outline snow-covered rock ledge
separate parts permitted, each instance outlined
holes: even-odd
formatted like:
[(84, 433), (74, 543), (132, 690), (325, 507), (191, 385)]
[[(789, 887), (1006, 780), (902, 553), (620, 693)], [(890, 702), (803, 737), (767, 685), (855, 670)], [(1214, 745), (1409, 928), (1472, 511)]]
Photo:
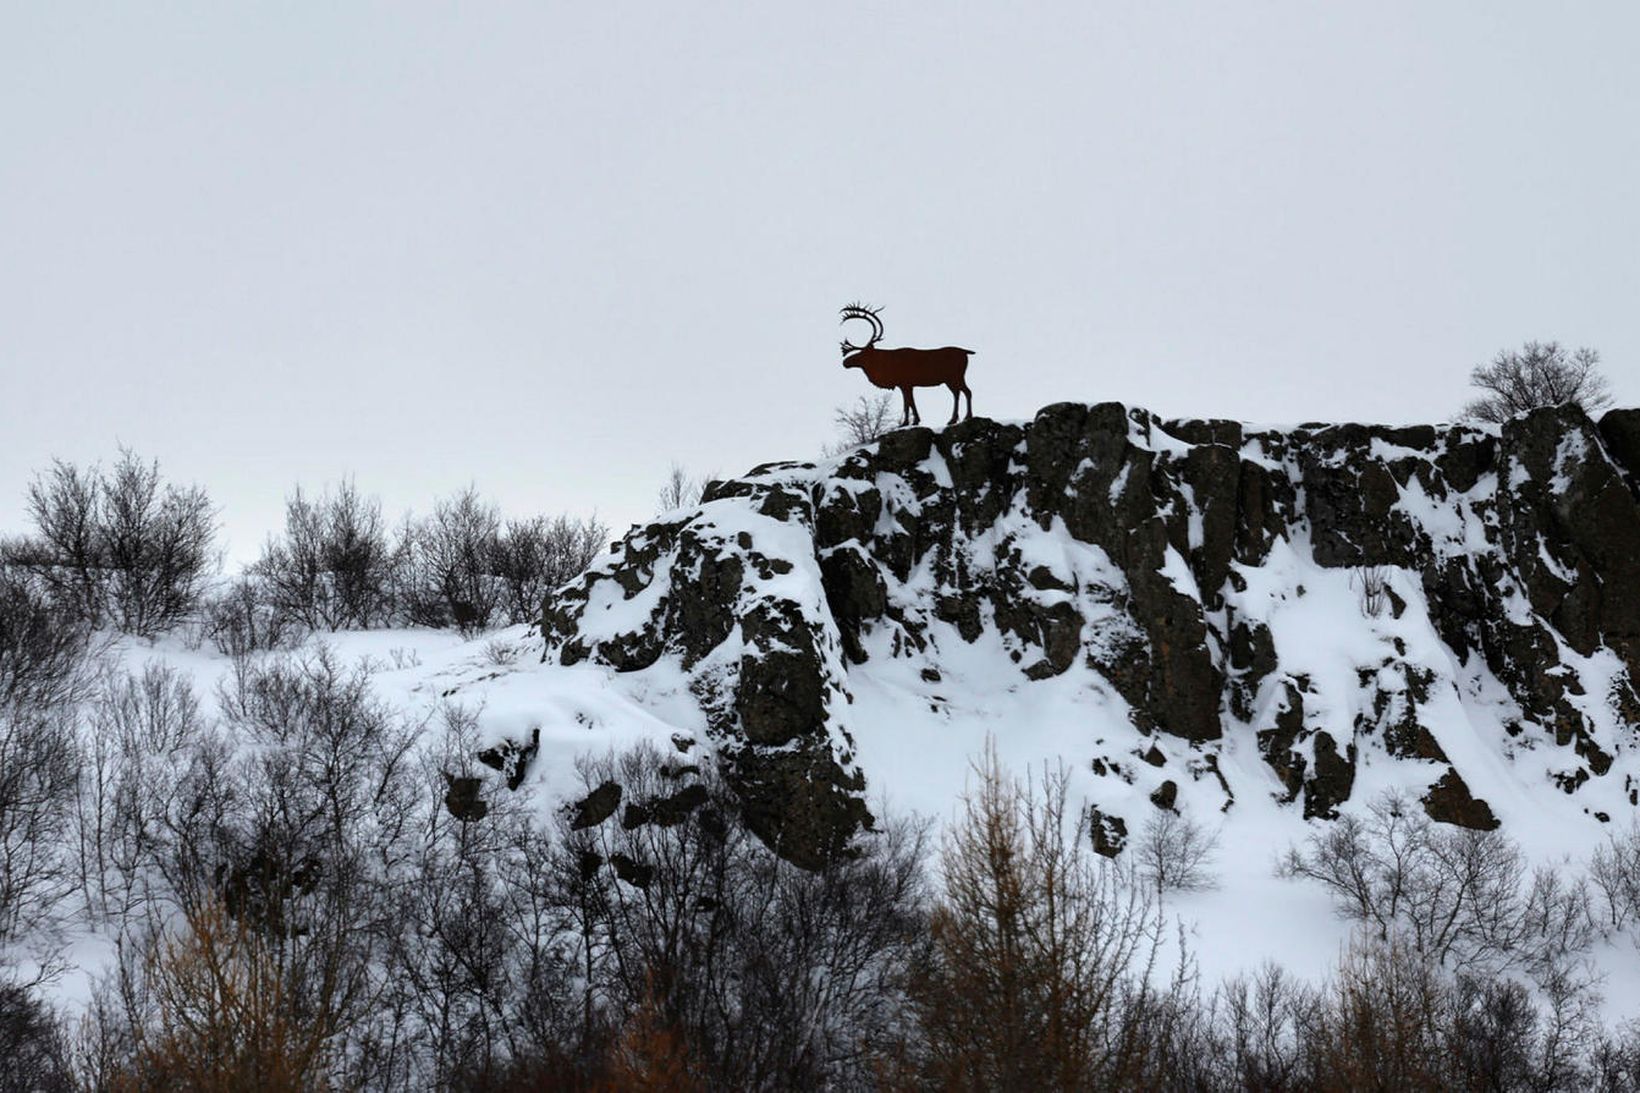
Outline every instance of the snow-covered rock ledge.
[(1030, 733), (1033, 689), (1081, 719), (1060, 750), (1087, 780), (1108, 851), (1153, 807), (1235, 810), (1238, 793), (1323, 818), (1363, 790), (1413, 784), (1436, 819), (1479, 827), (1531, 816), (1544, 790), (1572, 795), (1591, 818), (1614, 818), (1640, 801), (1635, 678), (1640, 664), (1640, 410), (1611, 411), (1598, 426), (1574, 408), (1539, 411), (1495, 427), (1311, 425), (1271, 429), (1218, 420), (1163, 420), (1138, 407), (1050, 405), (1025, 424), (975, 420), (939, 430), (907, 428), (830, 462), (770, 464), (710, 487), (701, 505), (635, 529), (585, 575), (544, 604), (545, 660), (654, 675), (656, 686), (696, 704), (754, 831), (797, 862), (819, 860), (872, 821), (866, 802), (877, 762), (939, 765), (937, 723), (959, 717), (963, 703), (1004, 716), (987, 731)]

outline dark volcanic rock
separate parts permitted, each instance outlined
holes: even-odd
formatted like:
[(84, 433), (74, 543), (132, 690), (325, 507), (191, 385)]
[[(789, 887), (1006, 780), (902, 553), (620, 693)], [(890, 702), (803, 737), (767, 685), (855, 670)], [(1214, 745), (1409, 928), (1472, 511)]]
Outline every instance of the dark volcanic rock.
[(1304, 814), (1306, 819), (1318, 817), (1333, 818), (1337, 817), (1337, 807), (1349, 798), (1354, 779), (1355, 749), (1352, 744), (1342, 754), (1334, 738), (1324, 730), (1314, 735), (1313, 746), (1315, 759), (1312, 777), (1305, 784)]
[(505, 740), (500, 745), (480, 751), (477, 756), (480, 762), (504, 774), (508, 790), (516, 790), (521, 784), (539, 750), (540, 729), (536, 728), (532, 732), (530, 742), (522, 744), (513, 740)]
[[(1496, 429), (1459, 426), (1306, 425), (1275, 431), (1228, 421), (1166, 421), (1119, 404), (1058, 403), (1023, 424), (973, 420), (944, 429), (899, 429), (828, 464), (779, 463), (710, 486), (700, 508), (633, 530), (613, 553), (544, 604), (541, 626), (550, 659), (640, 673), (667, 657), (684, 670), (748, 825), (795, 862), (823, 863), (871, 822), (851, 734), (851, 675), (885, 658), (920, 658), (911, 675), (930, 685), (955, 678), (948, 651), (988, 641), (1000, 647), (999, 686), (1092, 687), (1117, 695), (1139, 733), (1170, 735), (1165, 770), (1183, 806), (1229, 734), (1251, 734), (1287, 800), (1309, 817), (1333, 817), (1352, 792), (1364, 748), (1379, 762), (1447, 763), (1433, 711), (1494, 677), (1506, 692), (1510, 735), (1566, 751), (1554, 777), (1571, 791), (1611, 769), (1640, 706), (1640, 411), (1611, 411), (1597, 427), (1573, 407), (1534, 411)], [(1303, 677), (1304, 634), (1275, 624), (1314, 590), (1324, 600), (1375, 572), (1386, 588), (1380, 608), (1329, 622), (1361, 634), (1345, 672), (1358, 691)], [(1431, 810), (1479, 823), (1485, 802), (1466, 803), (1443, 777)], [(1096, 826), (1095, 841), (1114, 853), (1123, 817), (1105, 815)]]
[(1614, 461), (1620, 465), (1629, 477), (1631, 486), (1640, 490), (1640, 409), (1620, 409), (1607, 412), (1601, 419), (1599, 429), (1608, 453)]
[(1501, 826), (1487, 803), (1472, 796), (1466, 784), (1453, 768), (1449, 770), (1431, 787), (1422, 802), (1426, 812), (1435, 821), (1478, 830), (1493, 830)]
[(452, 817), (463, 822), (482, 820), (487, 814), (489, 805), (480, 796), (483, 780), (475, 777), (454, 776), (445, 773), (447, 792), (443, 801)]
[(622, 787), (613, 781), (605, 781), (584, 798), (574, 804), (570, 827), (573, 831), (598, 825), (612, 815), (618, 806), (622, 796)]
[(1089, 824), (1092, 843), (1096, 852), (1105, 857), (1114, 858), (1119, 855), (1125, 846), (1127, 839), (1127, 827), (1123, 817), (1105, 814), (1095, 807), (1090, 809)]

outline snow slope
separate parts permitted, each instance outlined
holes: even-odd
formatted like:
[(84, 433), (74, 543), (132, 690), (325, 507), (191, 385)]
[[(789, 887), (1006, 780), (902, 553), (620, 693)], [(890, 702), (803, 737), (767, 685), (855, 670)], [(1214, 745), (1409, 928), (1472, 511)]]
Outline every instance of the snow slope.
[[(546, 813), (576, 794), (575, 759), (646, 740), (715, 752), (743, 800), (747, 825), (796, 861), (815, 859), (888, 813), (949, 819), (988, 740), (1015, 773), (1064, 764), (1079, 806), (1096, 811), (1113, 851), (1164, 807), (1218, 831), (1217, 888), (1168, 897), (1209, 980), (1273, 960), (1314, 975), (1331, 965), (1350, 932), (1317, 888), (1274, 876), (1276, 855), (1392, 787), (1422, 801), (1437, 821), (1501, 826), (1535, 863), (1583, 864), (1606, 832), (1634, 821), (1640, 776), (1634, 673), (1640, 662), (1640, 524), (1627, 417), (1595, 424), (1574, 411), (1543, 411), (1495, 430), (1314, 425), (1271, 430), (1227, 422), (1164, 422), (1137, 408), (1066, 405), (1047, 408), (1032, 421), (904, 430), (829, 462), (774, 464), (710, 488), (703, 503), (638, 528), (547, 604), (541, 624), (465, 641), (443, 631), (383, 631), (322, 636), (343, 659), (368, 658), (376, 692), (415, 718), (453, 701), (477, 713), (482, 745), (537, 743), (518, 788)], [(1612, 1014), (1640, 1013), (1640, 960), (1622, 936), (1599, 949)], [(187, 669), (205, 694), (229, 663), (178, 638), (153, 647), (127, 642), (116, 652), (132, 666), (157, 656)], [(1461, 794), (1430, 794), (1455, 779)], [(95, 938), (79, 954), (97, 964)]]

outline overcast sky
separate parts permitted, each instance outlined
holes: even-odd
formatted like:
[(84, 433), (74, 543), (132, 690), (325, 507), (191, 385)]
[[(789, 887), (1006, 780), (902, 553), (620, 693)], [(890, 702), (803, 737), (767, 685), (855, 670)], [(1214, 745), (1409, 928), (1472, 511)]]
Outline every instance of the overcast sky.
[[(79, 5), (0, 2), (0, 531), (22, 530), (25, 483), (54, 456), (89, 463), (126, 444), (218, 501), (232, 554), (247, 558), (278, 524), (285, 492), (351, 475), (394, 514), (472, 481), (514, 513), (598, 510), (619, 529), (648, 515), (669, 463), (733, 474), (770, 459), (811, 457), (831, 438), (833, 409), (864, 391), (862, 376), (839, 367), (837, 308), (857, 296), (885, 305), (886, 344), (967, 345), (977, 413), (1021, 419), (1053, 400), (1128, 400), (1167, 414), (1270, 420), (1442, 420), (1465, 401), (1468, 368), (1530, 337), (1598, 348), (1621, 403), (1640, 403), (1640, 5), (1633, 3), (1160, 3), (667, 3)], [(933, 422), (950, 412), (943, 391), (924, 391), (919, 404)]]

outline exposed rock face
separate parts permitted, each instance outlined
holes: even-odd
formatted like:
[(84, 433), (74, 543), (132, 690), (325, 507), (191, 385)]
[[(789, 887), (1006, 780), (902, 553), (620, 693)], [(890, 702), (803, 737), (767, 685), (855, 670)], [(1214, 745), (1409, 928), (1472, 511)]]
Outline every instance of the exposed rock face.
[(1501, 825), (1486, 802), (1473, 798), (1462, 778), (1453, 770), (1449, 770), (1432, 785), (1422, 802), (1428, 815), (1436, 821), (1479, 830), (1494, 830)]
[[(943, 429), (905, 428), (829, 464), (776, 463), (712, 486), (699, 509), (635, 530), (579, 582), (548, 600), (541, 619), (549, 660), (641, 672), (665, 658), (685, 672), (751, 828), (796, 861), (820, 862), (871, 821), (848, 722), (850, 672), (874, 657), (923, 658), (922, 679), (942, 679), (941, 648), (993, 639), (1023, 684), (1073, 674), (1115, 694), (1138, 732), (1174, 745), (1101, 756), (1090, 739), (1096, 774), (1167, 762), (1151, 784), (1217, 779), (1232, 802), (1217, 760), (1227, 738), (1245, 739), (1267, 766), (1273, 791), (1312, 818), (1336, 816), (1368, 755), (1427, 770), (1432, 816), (1477, 827), (1496, 819), (1455, 769), (1467, 760), (1450, 745), (1470, 708), (1502, 709), (1504, 744), (1545, 754), (1546, 777), (1569, 792), (1606, 773), (1640, 715), (1633, 682), (1640, 658), (1640, 411), (1612, 411), (1598, 427), (1575, 408), (1536, 411), (1494, 430), (1454, 426), (1312, 425), (1273, 431), (1229, 421), (1161, 421), (1145, 411), (1109, 404), (1048, 406), (1026, 425), (974, 420)], [(1119, 846), (1122, 817), (1104, 815), (1105, 846)]]

